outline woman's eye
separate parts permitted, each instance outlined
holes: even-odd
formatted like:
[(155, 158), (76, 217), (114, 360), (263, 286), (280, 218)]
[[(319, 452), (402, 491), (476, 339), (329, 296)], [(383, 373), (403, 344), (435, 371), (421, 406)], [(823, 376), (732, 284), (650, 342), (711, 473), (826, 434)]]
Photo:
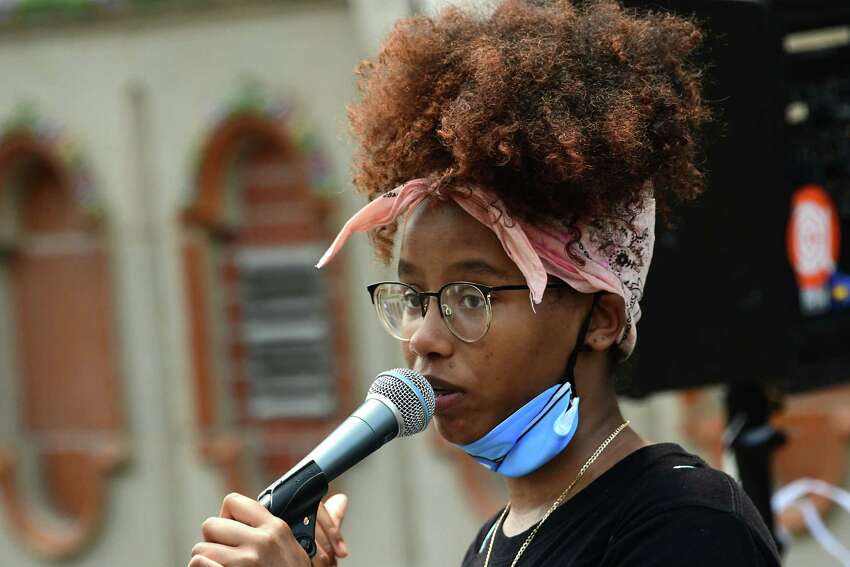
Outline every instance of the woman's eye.
[(483, 307), (485, 302), (483, 298), (479, 295), (472, 294), (468, 294), (461, 297), (461, 305), (466, 309), (474, 310), (475, 309), (479, 309)]
[(408, 293), (403, 296), (403, 303), (406, 308), (412, 309), (420, 307), (420, 302), (418, 294)]

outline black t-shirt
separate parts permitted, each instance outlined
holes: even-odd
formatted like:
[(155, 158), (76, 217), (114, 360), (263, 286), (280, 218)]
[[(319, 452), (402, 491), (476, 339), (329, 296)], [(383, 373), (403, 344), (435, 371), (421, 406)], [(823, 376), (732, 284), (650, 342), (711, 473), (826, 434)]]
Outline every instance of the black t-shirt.
[[(674, 443), (661, 443), (641, 448), (627, 456), (554, 511), (540, 529), (518, 563), (518, 567), (538, 565), (580, 567), (651, 566), (779, 566), (780, 562), (773, 539), (750, 499), (732, 477), (709, 466), (701, 459)], [(517, 552), (533, 528), (509, 538), (499, 528), (494, 544), (489, 567), (510, 566)], [(501, 512), (485, 523), (464, 557), (462, 567), (483, 567), (489, 543), (489, 533)]]

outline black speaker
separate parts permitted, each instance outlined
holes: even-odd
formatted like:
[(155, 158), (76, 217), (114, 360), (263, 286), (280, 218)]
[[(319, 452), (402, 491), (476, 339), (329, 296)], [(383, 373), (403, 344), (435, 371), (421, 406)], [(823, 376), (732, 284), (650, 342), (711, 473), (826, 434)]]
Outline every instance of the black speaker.
[[(636, 351), (626, 369), (624, 394), (637, 398), (656, 391), (739, 381), (759, 381), (798, 391), (850, 380), (850, 301), (841, 301), (842, 273), (850, 273), (850, 104), (847, 46), (842, 46), (842, 31), (835, 31), (834, 46), (816, 36), (806, 37), (805, 31), (850, 23), (848, 2), (805, 1), (765, 2), (735, 0), (670, 2), (625, 2), (630, 7), (663, 9), (697, 17), (708, 38), (701, 57), (707, 68), (704, 94), (714, 110), (716, 121), (705, 131), (703, 169), (707, 174), (707, 189), (701, 199), (675, 209), (671, 228), (658, 228), (653, 262), (646, 285)], [(803, 189), (814, 186), (830, 199), (836, 216), (832, 228), (842, 234), (845, 252), (818, 291), (812, 308), (810, 281), (800, 277), (801, 261), (790, 250), (809, 250), (810, 240), (824, 237), (817, 208), (799, 205)]]

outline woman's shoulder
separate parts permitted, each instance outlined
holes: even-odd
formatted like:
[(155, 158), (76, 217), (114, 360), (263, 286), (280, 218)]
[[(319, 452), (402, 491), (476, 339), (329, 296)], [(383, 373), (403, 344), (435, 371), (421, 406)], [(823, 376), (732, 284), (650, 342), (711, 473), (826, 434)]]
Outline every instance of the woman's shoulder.
[(624, 499), (622, 512), (670, 509), (686, 506), (702, 506), (738, 516), (747, 516), (754, 512), (758, 516), (753, 504), (736, 480), (724, 472), (713, 468), (701, 458), (674, 443), (658, 443), (641, 448), (625, 458), (621, 464), (628, 468), (634, 481), (630, 483), (630, 494)]
[(709, 548), (722, 548), (722, 542), (743, 552), (747, 551), (764, 558), (764, 565), (778, 564), (778, 555), (772, 535), (751, 500), (736, 480), (724, 472), (713, 468), (698, 456), (673, 443), (661, 443), (642, 448), (626, 458), (634, 461), (629, 468), (635, 468), (635, 480), (619, 506), (617, 523), (612, 530), (612, 541), (644, 541), (643, 547), (652, 547), (651, 540), (668, 547), (668, 552), (704, 552)]

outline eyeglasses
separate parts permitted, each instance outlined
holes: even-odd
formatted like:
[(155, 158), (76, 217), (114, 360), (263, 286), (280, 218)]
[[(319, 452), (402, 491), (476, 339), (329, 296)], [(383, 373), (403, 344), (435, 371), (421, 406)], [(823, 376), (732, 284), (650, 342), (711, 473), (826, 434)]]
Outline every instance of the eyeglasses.
[[(521, 290), (529, 290), (528, 285), (509, 285), (493, 287), (469, 282), (453, 282), (445, 284), (436, 292), (420, 291), (406, 284), (398, 282), (378, 282), (367, 287), (378, 318), (388, 332), (398, 340), (409, 341), (423, 323), (430, 303), (430, 297), (437, 297), (441, 317), (451, 333), (460, 340), (469, 343), (480, 340), (488, 331), (492, 320), (492, 308), (491, 297), (494, 292)], [(546, 288), (564, 288), (569, 287), (566, 283), (549, 283)]]

